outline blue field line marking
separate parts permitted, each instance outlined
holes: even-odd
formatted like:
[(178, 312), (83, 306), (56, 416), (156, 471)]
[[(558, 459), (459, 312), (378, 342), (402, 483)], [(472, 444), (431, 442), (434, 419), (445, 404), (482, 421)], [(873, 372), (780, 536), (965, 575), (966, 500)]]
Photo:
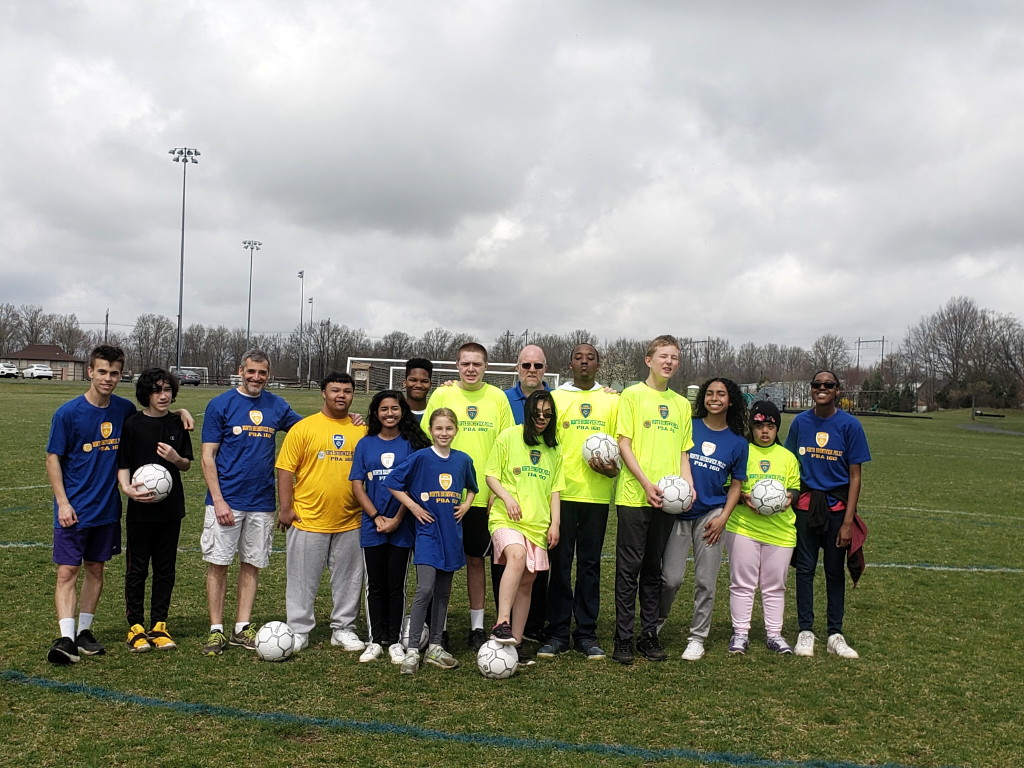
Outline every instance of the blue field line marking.
[[(682, 748), (651, 749), (626, 745), (592, 743), (578, 744), (555, 740), (519, 738), (478, 733), (459, 734), (412, 726), (369, 721), (301, 716), (278, 712), (263, 713), (216, 705), (188, 702), (175, 702), (123, 693), (90, 685), (61, 682), (27, 675), (15, 670), (4, 670), (0, 675), (5, 681), (86, 696), (106, 701), (165, 709), (175, 712), (233, 718), (271, 724), (292, 725), (364, 732), (371, 734), (397, 735), (434, 741), (466, 744), (489, 747), (593, 754), (652, 760), (673, 760), (684, 759), (714, 764), (760, 768), (869, 768), (863, 764), (822, 760), (797, 761), (764, 759), (752, 755), (721, 752), (705, 752)], [(902, 763), (874, 764), (871, 768), (914, 768)]]

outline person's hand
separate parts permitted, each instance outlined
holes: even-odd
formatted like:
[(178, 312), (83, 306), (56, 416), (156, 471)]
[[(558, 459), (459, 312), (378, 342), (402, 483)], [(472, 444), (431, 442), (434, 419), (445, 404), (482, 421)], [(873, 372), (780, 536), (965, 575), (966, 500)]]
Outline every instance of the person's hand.
[[(430, 524), (434, 522), (434, 517), (424, 508), (418, 505), (415, 505), (408, 509), (420, 523), (426, 524)], [(455, 516), (456, 520), (462, 519), (459, 513), (459, 507), (456, 507)]]
[(378, 533), (390, 533), (398, 527), (398, 518), (390, 518), (380, 514), (378, 514), (374, 519)]
[(78, 523), (78, 519), (77, 514), (70, 502), (66, 502), (58, 505), (58, 521), (61, 527), (66, 528)]
[(713, 545), (717, 544), (719, 540), (726, 523), (726, 519), (725, 515), (721, 513), (710, 520), (705, 524), (702, 537), (708, 545)]
[(752, 497), (749, 493), (741, 493), (741, 501), (749, 508), (756, 513), (758, 511)]
[(663, 492), (656, 484), (648, 484), (645, 488), (648, 505), (657, 509), (662, 509), (663, 505)]
[(588, 466), (594, 471), (607, 477), (613, 478), (617, 476), (619, 472), (619, 466), (617, 462), (595, 456), (588, 461)]
[(162, 442), (158, 442), (156, 448), (157, 455), (170, 463), (176, 465), (183, 460), (175, 449), (171, 445)]
[(191, 413), (185, 409), (179, 409), (178, 414), (183, 426), (186, 431), (194, 431), (195, 425), (195, 421)]
[(277, 527), (283, 532), (287, 531), (296, 521), (301, 523), (301, 519), (297, 514), (292, 507), (286, 509), (282, 508), (278, 515)]
[(235, 523), (235, 517), (229, 505), (224, 500), (214, 501), (214, 505), (215, 516), (218, 523), (223, 526), (233, 526)]
[(137, 482), (126, 486), (123, 490), (125, 494), (131, 500), (142, 503), (152, 503), (155, 499), (155, 491), (146, 487), (145, 483), (141, 482)]
[(852, 522), (846, 522), (844, 521), (840, 527), (836, 540), (836, 544), (837, 548), (844, 549), (850, 547), (852, 540)]
[(350, 413), (350, 418), (354, 426), (364, 426), (366, 423), (364, 418), (362, 414), (356, 413)]
[(506, 509), (509, 519), (513, 521), (520, 521), (522, 518), (522, 511), (517, 501), (514, 497), (511, 496), (506, 502)]
[(547, 540), (549, 549), (555, 547), (559, 543), (560, 537), (560, 533), (559, 526), (552, 523), (547, 532)]

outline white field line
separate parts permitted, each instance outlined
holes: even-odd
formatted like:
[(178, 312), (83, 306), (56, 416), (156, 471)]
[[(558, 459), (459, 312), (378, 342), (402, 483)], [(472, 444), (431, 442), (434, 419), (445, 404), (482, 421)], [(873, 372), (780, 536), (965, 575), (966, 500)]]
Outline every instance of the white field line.
[(973, 517), (1010, 520), (1020, 521), (1022, 516), (1011, 516), (961, 510), (938, 509), (932, 508), (921, 508), (870, 504), (865, 507), (870, 510), (888, 510), (897, 511), (955, 515)]

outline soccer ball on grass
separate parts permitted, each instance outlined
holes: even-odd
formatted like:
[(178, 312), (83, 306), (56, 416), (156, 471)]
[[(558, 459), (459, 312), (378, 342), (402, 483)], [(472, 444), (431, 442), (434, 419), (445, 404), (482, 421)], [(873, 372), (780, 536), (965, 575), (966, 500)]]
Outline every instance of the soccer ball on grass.
[(286, 623), (279, 621), (272, 621), (263, 625), (257, 633), (255, 640), (255, 650), (257, 655), (261, 660), (278, 662), (288, 659), (294, 651), (295, 639), (293, 631)]
[(490, 679), (505, 679), (511, 677), (516, 671), (518, 667), (518, 653), (514, 646), (500, 643), (492, 639), (481, 646), (477, 658), (477, 665), (479, 670), (484, 677)]

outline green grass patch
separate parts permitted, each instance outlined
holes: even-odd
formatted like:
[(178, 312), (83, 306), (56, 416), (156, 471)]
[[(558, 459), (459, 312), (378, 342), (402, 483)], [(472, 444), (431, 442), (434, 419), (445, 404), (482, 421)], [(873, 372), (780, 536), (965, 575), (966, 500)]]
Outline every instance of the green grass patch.
[[(847, 600), (847, 637), (863, 658), (849, 663), (825, 655), (822, 640), (815, 659), (775, 658), (764, 646), (757, 608), (749, 654), (729, 657), (728, 570), (723, 566), (707, 656), (697, 664), (680, 661), (692, 607), (689, 577), (663, 634), (671, 660), (624, 667), (571, 654), (535, 665), (503, 683), (482, 679), (463, 643), (468, 624), (463, 577), (454, 588), (450, 627), (461, 668), (448, 674), (432, 668), (406, 679), (390, 663), (358, 664), (355, 657), (330, 646), (327, 624), (317, 626), (309, 649), (285, 664), (266, 664), (236, 649), (210, 660), (197, 652), (207, 630), (203, 564), (198, 549), (205, 489), (198, 466), (185, 476), (188, 505), (170, 625), (180, 649), (134, 657), (124, 649), (123, 558), (111, 562), (95, 628), (109, 654), (65, 668), (51, 667), (43, 657), (57, 630), (53, 613), (52, 510), (43, 462), (50, 417), (57, 405), (83, 391), (82, 383), (0, 381), (0, 580), (5, 597), (0, 615), (0, 669), (4, 703), (0, 708), (3, 765), (225, 765), (272, 761), (279, 764), (581, 766), (769, 764), (754, 762), (923, 766), (1006, 766), (1019, 764), (1024, 742), (1019, 716), (1024, 625), (1019, 606), (1024, 580), (1021, 497), (1024, 436), (967, 429), (975, 425), (1024, 434), (1024, 413), (972, 422), (967, 411), (941, 413), (930, 419), (863, 418), (875, 460), (866, 466), (862, 510), (870, 529), (867, 573)], [(284, 618), (284, 552), (264, 572), (256, 607), (257, 621)], [(614, 518), (606, 540), (600, 639), (611, 646)], [(187, 389), (178, 401), (200, 418), (215, 388)], [(302, 414), (319, 408), (319, 392), (282, 392)], [(784, 634), (795, 641), (795, 611), (790, 598)], [(599, 746), (583, 751), (556, 749), (552, 742)], [(329, 609), (326, 587), (317, 611), (322, 621)], [(25, 681), (24, 676), (69, 686), (53, 688)], [(233, 588), (229, 588), (227, 619), (233, 618)], [(823, 584), (817, 613), (824, 617)], [(464, 740), (432, 737), (429, 730)], [(631, 748), (616, 754), (608, 744)]]

